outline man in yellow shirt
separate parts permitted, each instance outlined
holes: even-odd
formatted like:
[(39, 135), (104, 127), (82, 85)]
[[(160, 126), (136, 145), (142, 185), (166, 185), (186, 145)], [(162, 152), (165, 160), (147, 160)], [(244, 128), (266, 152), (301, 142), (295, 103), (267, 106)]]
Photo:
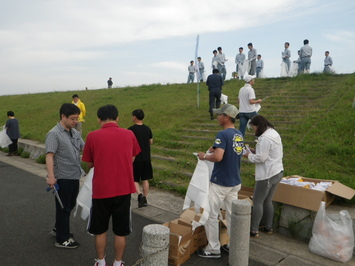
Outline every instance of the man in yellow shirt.
[(84, 118), (86, 114), (86, 109), (84, 104), (79, 98), (78, 94), (74, 94), (72, 97), (73, 101), (71, 102), (76, 105), (80, 110), (80, 114), (78, 120), (78, 121), (75, 126), (75, 128), (81, 135), (82, 133), (82, 123), (85, 122)]

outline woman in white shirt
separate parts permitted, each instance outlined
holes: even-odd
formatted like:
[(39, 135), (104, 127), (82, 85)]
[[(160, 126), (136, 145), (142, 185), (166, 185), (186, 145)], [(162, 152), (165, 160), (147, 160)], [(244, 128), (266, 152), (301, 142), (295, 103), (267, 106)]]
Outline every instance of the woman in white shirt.
[[(259, 237), (259, 230), (271, 234), (273, 233), (273, 227), (274, 209), (272, 201), (277, 185), (283, 177), (283, 165), (282, 161), (283, 155), (283, 149), (281, 137), (270, 122), (260, 114), (251, 119), (250, 124), (254, 131), (257, 138), (258, 138), (255, 150), (250, 148), (250, 152), (246, 152), (243, 156), (247, 157), (250, 162), (255, 163), (256, 168), (255, 173), (255, 186), (253, 200), (253, 206), (250, 237)], [(265, 225), (259, 228), (260, 222), (263, 216), (265, 217)]]

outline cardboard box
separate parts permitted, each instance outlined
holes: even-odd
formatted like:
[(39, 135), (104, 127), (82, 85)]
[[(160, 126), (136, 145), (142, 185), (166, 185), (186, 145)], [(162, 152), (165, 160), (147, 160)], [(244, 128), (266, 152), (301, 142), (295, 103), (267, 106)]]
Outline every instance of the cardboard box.
[(204, 248), (207, 244), (207, 238), (204, 226), (201, 226), (197, 227), (193, 232), (192, 229), (192, 221), (196, 221), (197, 223), (200, 219), (203, 211), (203, 209), (200, 210), (200, 213), (195, 214), (195, 210), (194, 207), (193, 207), (186, 210), (181, 214), (179, 220), (178, 218), (178, 223), (182, 225), (187, 226), (191, 231), (190, 253), (191, 255), (197, 251), (198, 250)]
[(332, 182), (332, 186), (331, 186), (325, 191), (319, 191), (290, 185), (281, 183), (278, 184), (273, 200), (274, 201), (298, 207), (305, 209), (314, 211), (318, 211), (321, 201), (325, 201), (327, 207), (331, 204), (335, 196), (337, 196), (351, 200), (355, 194), (355, 190), (342, 184), (337, 181), (331, 180), (313, 179), (294, 175), (285, 178), (302, 178), (306, 182), (312, 182), (316, 183), (323, 182)]
[(169, 257), (168, 260), (169, 264), (179, 266), (190, 258), (190, 252), (189, 248), (191, 240), (191, 229), (186, 226), (178, 224), (178, 218), (176, 220), (162, 224), (170, 229)]

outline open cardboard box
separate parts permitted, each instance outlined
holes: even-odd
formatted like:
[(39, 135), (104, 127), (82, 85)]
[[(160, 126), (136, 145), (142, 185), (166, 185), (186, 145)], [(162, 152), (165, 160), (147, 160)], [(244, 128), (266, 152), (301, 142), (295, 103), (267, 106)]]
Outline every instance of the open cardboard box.
[(179, 220), (178, 218), (178, 223), (182, 225), (187, 226), (191, 231), (191, 233), (190, 254), (192, 254), (198, 250), (204, 248), (207, 244), (207, 239), (205, 230), (204, 226), (200, 226), (196, 228), (193, 232), (192, 229), (192, 221), (200, 222), (199, 221), (200, 219), (203, 211), (202, 207), (199, 213), (196, 213), (194, 207), (190, 207), (192, 208), (187, 209), (181, 214)]
[(179, 266), (190, 258), (190, 252), (189, 248), (191, 240), (191, 229), (186, 226), (182, 225), (178, 223), (178, 219), (162, 224), (170, 229), (169, 255), (168, 260), (169, 264)]
[(279, 183), (276, 190), (273, 200), (274, 201), (298, 207), (305, 209), (314, 211), (318, 211), (321, 201), (325, 201), (327, 207), (331, 204), (335, 196), (338, 196), (349, 200), (353, 198), (355, 194), (355, 190), (340, 183), (340, 182), (332, 180), (327, 180), (308, 178), (296, 175), (293, 175), (285, 178), (302, 178), (306, 182), (312, 182), (316, 183), (323, 182), (332, 182), (332, 186), (331, 186), (325, 191), (320, 191), (294, 186), (287, 184)]

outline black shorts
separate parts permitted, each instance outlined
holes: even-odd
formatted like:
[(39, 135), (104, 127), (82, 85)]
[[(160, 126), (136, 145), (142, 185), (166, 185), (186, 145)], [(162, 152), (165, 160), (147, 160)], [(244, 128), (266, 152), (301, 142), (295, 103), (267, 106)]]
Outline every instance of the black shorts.
[(97, 235), (105, 233), (108, 230), (110, 217), (112, 216), (112, 229), (115, 235), (120, 236), (125, 236), (130, 234), (132, 230), (131, 213), (130, 203), (131, 201), (131, 194), (120, 196), (111, 198), (97, 199), (92, 199), (92, 205), (91, 210), (90, 221), (88, 229), (89, 233)]
[(148, 180), (153, 178), (153, 171), (151, 161), (139, 161), (133, 163), (134, 179), (135, 182), (140, 182), (140, 180)]

